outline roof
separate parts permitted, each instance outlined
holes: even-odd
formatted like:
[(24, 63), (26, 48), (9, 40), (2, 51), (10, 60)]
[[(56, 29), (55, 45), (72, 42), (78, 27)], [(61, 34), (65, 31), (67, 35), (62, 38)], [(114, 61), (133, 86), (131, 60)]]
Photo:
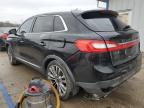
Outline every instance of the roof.
[(46, 13), (35, 15), (33, 16), (39, 16), (52, 15), (61, 15), (69, 13), (73, 13), (75, 16), (78, 16), (82, 14), (94, 12), (102, 13), (111, 15), (116, 16), (118, 16), (118, 13), (116, 11), (108, 10), (90, 10), (84, 11), (77, 9), (70, 11), (58, 12), (54, 12)]
[(101, 13), (115, 16), (118, 16), (118, 13), (116, 11), (108, 10), (91, 10), (85, 11), (75, 10), (71, 12), (77, 16), (82, 15), (80, 14), (91, 13), (96, 13), (94, 12), (98, 13)]

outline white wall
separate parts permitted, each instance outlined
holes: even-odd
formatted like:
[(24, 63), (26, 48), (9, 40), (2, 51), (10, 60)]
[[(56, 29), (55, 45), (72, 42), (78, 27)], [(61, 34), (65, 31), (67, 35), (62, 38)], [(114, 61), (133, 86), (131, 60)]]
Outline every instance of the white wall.
[(131, 10), (132, 14), (131, 22), (131, 26), (135, 29), (139, 31), (140, 35), (141, 47), (141, 51), (143, 51), (144, 53), (144, 0), (109, 0), (109, 9), (117, 11), (120, 11)]

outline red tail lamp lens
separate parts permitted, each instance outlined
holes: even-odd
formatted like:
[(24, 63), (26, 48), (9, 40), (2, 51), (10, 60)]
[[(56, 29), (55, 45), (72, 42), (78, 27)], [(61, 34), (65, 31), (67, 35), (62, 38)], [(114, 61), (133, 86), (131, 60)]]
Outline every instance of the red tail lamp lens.
[(139, 43), (139, 42), (138, 40), (132, 41), (125, 43), (119, 43), (112, 41), (95, 40), (77, 40), (75, 43), (75, 44), (80, 51), (83, 52), (92, 52), (101, 53), (111, 51), (115, 51), (125, 49), (133, 46)]
[(85, 52), (97, 52), (98, 53), (103, 52), (107, 52), (107, 48), (105, 42), (102, 40), (77, 40), (75, 43), (75, 44), (79, 49), (80, 51)]

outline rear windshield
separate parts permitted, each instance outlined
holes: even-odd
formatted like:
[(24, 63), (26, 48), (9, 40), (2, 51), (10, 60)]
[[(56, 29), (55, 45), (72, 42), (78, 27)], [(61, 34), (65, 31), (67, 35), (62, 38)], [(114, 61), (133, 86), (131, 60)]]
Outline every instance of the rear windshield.
[(89, 27), (95, 31), (122, 31), (127, 25), (120, 20), (117, 16), (110, 15), (108, 14), (109, 15), (105, 14), (95, 14), (97, 13), (90, 14), (86, 13), (88, 14), (83, 14), (82, 17), (88, 25)]

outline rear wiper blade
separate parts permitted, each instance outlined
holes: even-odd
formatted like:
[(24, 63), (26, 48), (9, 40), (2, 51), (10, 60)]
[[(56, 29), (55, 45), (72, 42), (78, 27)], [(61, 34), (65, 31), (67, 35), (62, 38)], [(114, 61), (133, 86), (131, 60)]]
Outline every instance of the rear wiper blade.
[(125, 30), (132, 28), (128, 25), (127, 25), (122, 29)]

